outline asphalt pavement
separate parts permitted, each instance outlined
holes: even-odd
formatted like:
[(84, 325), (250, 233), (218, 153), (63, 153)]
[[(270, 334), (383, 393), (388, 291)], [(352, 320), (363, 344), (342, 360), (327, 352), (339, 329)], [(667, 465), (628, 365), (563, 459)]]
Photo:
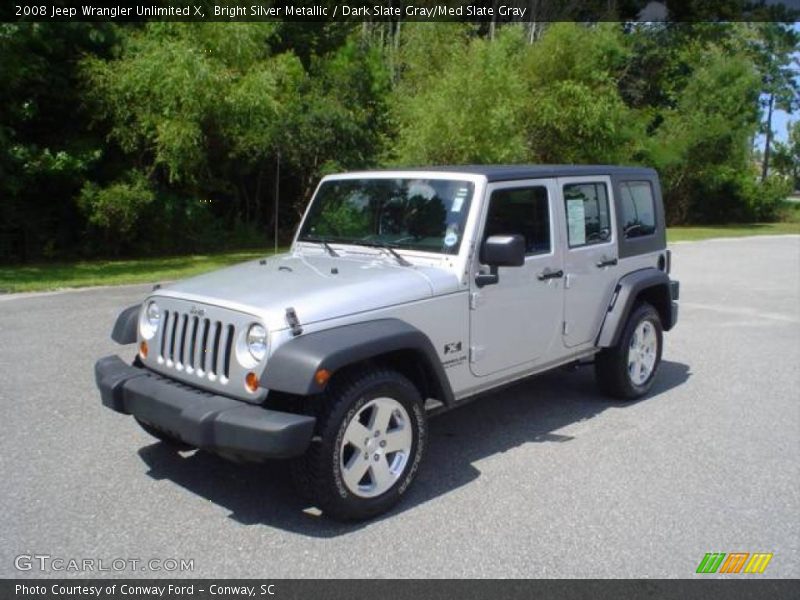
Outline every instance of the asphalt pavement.
[[(177, 453), (154, 441), (129, 418), (102, 408), (92, 377), (95, 359), (121, 350), (108, 337), (118, 310), (142, 299), (149, 285), (0, 297), (0, 577), (91, 576), (92, 572), (17, 570), (14, 559), (22, 555), (47, 555), (54, 558), (110, 560), (192, 559), (193, 572), (108, 571), (103, 575), (225, 577), (691, 577), (706, 552), (768, 552), (774, 555), (762, 577), (800, 577), (800, 235), (674, 244), (672, 274), (682, 282), (679, 326), (666, 336), (663, 367), (650, 397), (630, 404), (608, 402), (596, 392), (591, 368), (549, 373), (432, 419), (428, 452), (417, 482), (400, 506), (382, 518), (362, 524), (339, 524), (308, 510), (296, 499), (285, 464), (237, 465), (200, 452)], [(125, 347), (121, 355), (132, 359), (133, 348)]]

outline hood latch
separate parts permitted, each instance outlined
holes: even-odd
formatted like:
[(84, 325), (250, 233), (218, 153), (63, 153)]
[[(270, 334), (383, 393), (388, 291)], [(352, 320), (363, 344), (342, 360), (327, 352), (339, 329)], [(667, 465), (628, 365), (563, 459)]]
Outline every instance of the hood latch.
[(292, 307), (288, 307), (285, 314), (286, 316), (286, 320), (291, 329), (293, 336), (297, 336), (303, 333), (303, 329), (300, 325), (300, 323), (294, 308)]

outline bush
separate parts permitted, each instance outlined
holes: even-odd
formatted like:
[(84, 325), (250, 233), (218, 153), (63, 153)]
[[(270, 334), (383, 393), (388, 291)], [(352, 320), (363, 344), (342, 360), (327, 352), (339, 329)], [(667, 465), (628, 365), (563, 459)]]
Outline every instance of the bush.
[(792, 190), (791, 182), (779, 176), (772, 175), (762, 182), (748, 190), (746, 197), (750, 220), (770, 222), (779, 220), (782, 207)]
[(130, 238), (146, 207), (152, 203), (155, 196), (145, 176), (137, 171), (130, 171), (124, 181), (118, 181), (104, 188), (92, 182), (85, 183), (77, 199), (78, 205), (87, 218), (89, 224), (101, 231), (105, 240), (113, 254), (118, 254), (121, 249), (121, 240)]

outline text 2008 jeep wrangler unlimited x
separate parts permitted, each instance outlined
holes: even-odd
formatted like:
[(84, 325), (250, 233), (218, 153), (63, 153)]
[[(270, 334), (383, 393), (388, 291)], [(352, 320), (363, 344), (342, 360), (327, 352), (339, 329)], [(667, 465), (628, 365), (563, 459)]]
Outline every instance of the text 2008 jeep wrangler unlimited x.
[(134, 417), (145, 430), (161, 440), (201, 448), (234, 459), (296, 458), (296, 479), (309, 498), (327, 514), (344, 519), (366, 518), (387, 510), (408, 490), (422, 459), (426, 442), (426, 417), (502, 385), (565, 364), (593, 357), (601, 390), (622, 400), (640, 397), (650, 389), (662, 355), (662, 333), (677, 323), (678, 282), (671, 281), (659, 181), (652, 169), (602, 166), (474, 166), (338, 174), (322, 179), (288, 254), (238, 265), (154, 290), (142, 303), (121, 312), (111, 337), (120, 344), (138, 343), (138, 354), (132, 366), (115, 356), (99, 359), (94, 370), (104, 406)]

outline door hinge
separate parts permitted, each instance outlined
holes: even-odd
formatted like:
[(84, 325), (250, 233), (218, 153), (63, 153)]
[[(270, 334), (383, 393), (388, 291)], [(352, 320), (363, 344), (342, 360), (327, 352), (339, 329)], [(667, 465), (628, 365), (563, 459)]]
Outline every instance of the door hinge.
[(476, 310), (482, 303), (482, 294), (479, 292), (472, 292), (470, 295), (470, 310)]
[(571, 275), (567, 272), (564, 277), (564, 285), (565, 289), (569, 289), (571, 284)]
[(566, 335), (565, 336), (569, 334), (569, 330), (568, 323), (565, 321), (563, 321), (562, 324), (562, 335)]
[(470, 359), (470, 363), (475, 363), (479, 361), (484, 357), (485, 353), (485, 347), (481, 346), (471, 346), (469, 351)]

